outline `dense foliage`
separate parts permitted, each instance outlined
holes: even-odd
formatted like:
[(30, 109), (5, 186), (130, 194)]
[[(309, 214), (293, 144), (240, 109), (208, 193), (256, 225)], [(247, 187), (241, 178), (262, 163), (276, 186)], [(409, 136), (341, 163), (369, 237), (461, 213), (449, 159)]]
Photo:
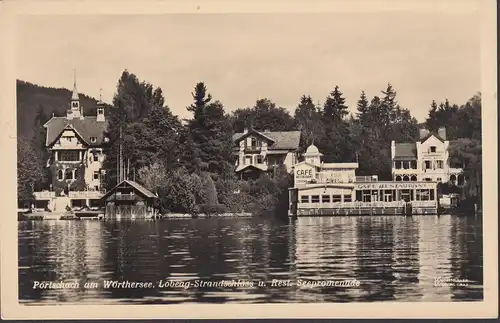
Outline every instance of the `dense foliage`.
[[(186, 107), (192, 117), (183, 121), (173, 114), (167, 104), (161, 88), (142, 80), (125, 70), (119, 79), (112, 106), (107, 110), (108, 128), (106, 135), (110, 140), (104, 165), (107, 170), (106, 187), (116, 186), (119, 146), (123, 148), (122, 154), (125, 165), (129, 165), (123, 176), (135, 179), (160, 197), (160, 206), (164, 212), (195, 212), (250, 211), (258, 214), (286, 212), (288, 205), (288, 187), (293, 185), (291, 176), (281, 169), (252, 180), (243, 180), (235, 178), (232, 135), (249, 127), (263, 131), (284, 131), (297, 130), (301, 132), (300, 153), (313, 143), (322, 151), (325, 162), (359, 161), (358, 175), (378, 174), (381, 180), (390, 180), (390, 141), (411, 142), (418, 140), (418, 124), (409, 111), (398, 103), (396, 90), (390, 83), (377, 95), (370, 98), (362, 91), (354, 106), (350, 107), (339, 86), (334, 86), (322, 104), (305, 94), (300, 97), (293, 114), (266, 98), (257, 100), (252, 107), (240, 108), (228, 114), (221, 102), (213, 98), (205, 83), (200, 82), (194, 85), (192, 105)], [(45, 183), (42, 167), (48, 157), (43, 149), (45, 132), (41, 126), (53, 114), (64, 115), (70, 91), (43, 88), (18, 81), (18, 108), (33, 116), (19, 118), (24, 127), (19, 130), (24, 134), (19, 136), (18, 196), (29, 196), (31, 187)], [(479, 94), (460, 106), (445, 101), (439, 104), (432, 102), (425, 125), (432, 131), (445, 125), (450, 143), (451, 166), (464, 167), (468, 185), (467, 195), (480, 195), (481, 179), (481, 98)], [(95, 110), (95, 100), (82, 95), (85, 104)], [(25, 118), (31, 119), (32, 127), (26, 127)]]

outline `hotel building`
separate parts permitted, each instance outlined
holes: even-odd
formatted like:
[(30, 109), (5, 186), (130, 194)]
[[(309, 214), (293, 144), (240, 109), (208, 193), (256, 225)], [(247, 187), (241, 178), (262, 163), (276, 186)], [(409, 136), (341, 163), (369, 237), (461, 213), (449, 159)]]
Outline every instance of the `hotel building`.
[(86, 205), (91, 207), (100, 199), (104, 191), (103, 181), (105, 170), (101, 167), (104, 159), (103, 149), (107, 141), (104, 135), (107, 125), (104, 111), (106, 106), (100, 99), (97, 105), (97, 114), (93, 116), (85, 116), (75, 82), (71, 97), (69, 101), (69, 108), (65, 117), (53, 117), (44, 124), (46, 131), (46, 148), (51, 153), (47, 165), (51, 171), (51, 182), (49, 190), (34, 193), (37, 206), (41, 204), (53, 211), (63, 211), (68, 206), (73, 207)]
[(394, 181), (431, 181), (443, 183), (449, 182), (455, 185), (459, 185), (463, 184), (463, 170), (460, 168), (451, 168), (449, 164), (449, 142), (446, 138), (446, 129), (442, 126), (437, 133), (431, 132), (426, 129), (420, 129), (420, 140), (414, 143), (397, 143), (392, 140), (391, 147), (392, 169), (392, 176)]
[(273, 132), (269, 131), (258, 131), (254, 129), (245, 129), (243, 133), (237, 133), (233, 135), (234, 149), (233, 151), (236, 157), (235, 168), (235, 172), (242, 178), (251, 177), (255, 177), (262, 173), (271, 173), (275, 170), (277, 166), (284, 165), (287, 171), (291, 172), (293, 166), (297, 161), (300, 138), (300, 131)]

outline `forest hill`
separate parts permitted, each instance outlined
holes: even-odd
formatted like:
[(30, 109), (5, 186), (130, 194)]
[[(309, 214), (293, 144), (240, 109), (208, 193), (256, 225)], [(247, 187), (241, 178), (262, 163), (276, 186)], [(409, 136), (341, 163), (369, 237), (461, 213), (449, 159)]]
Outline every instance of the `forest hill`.
[[(105, 184), (108, 190), (117, 183), (118, 146), (123, 146), (123, 157), (127, 162), (128, 178), (133, 178), (159, 196), (162, 210), (174, 212), (189, 212), (199, 208), (239, 210), (244, 209), (253, 213), (287, 211), (287, 188), (291, 183), (290, 175), (281, 168), (270, 174), (247, 180), (237, 179), (234, 174), (233, 133), (243, 132), (248, 126), (258, 130), (283, 131), (300, 131), (299, 154), (313, 142), (324, 153), (324, 162), (345, 162), (359, 160), (359, 175), (378, 174), (381, 180), (391, 180), (391, 141), (414, 142), (418, 139), (418, 127), (425, 126), (434, 132), (440, 127), (447, 127), (450, 144), (450, 165), (465, 168), (465, 176), (469, 184), (467, 195), (477, 198), (481, 193), (481, 98), (479, 93), (460, 106), (451, 104), (446, 100), (439, 105), (432, 101), (426, 123), (419, 125), (414, 117), (396, 101), (396, 89), (390, 84), (378, 95), (370, 99), (362, 91), (351, 114), (339, 86), (335, 86), (321, 106), (314, 104), (313, 98), (307, 95), (301, 96), (293, 115), (267, 98), (257, 100), (254, 106), (226, 113), (222, 102), (214, 99), (203, 82), (196, 84), (193, 93), (193, 103), (187, 108), (192, 117), (184, 122), (173, 114), (164, 97), (162, 89), (138, 78), (125, 70), (119, 79), (112, 106), (106, 109), (108, 126), (105, 135), (109, 140), (103, 163), (106, 173)], [(32, 131), (18, 135), (18, 195), (20, 199), (30, 199), (32, 191), (47, 188), (49, 175), (44, 170), (46, 159), (43, 124), (54, 114), (61, 113), (37, 101)], [(17, 94), (25, 97), (18, 99), (26, 103), (26, 95), (35, 98), (36, 91), (45, 91), (35, 86)], [(87, 109), (96, 109), (90, 104)]]

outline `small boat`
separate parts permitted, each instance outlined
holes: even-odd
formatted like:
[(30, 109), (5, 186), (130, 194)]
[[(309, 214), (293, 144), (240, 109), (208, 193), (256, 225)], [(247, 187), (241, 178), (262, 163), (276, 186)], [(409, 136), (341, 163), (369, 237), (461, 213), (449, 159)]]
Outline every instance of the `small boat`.
[(80, 209), (73, 211), (74, 216), (79, 219), (92, 218), (102, 218), (104, 213), (102, 210), (98, 209), (92, 209), (88, 207), (84, 207)]

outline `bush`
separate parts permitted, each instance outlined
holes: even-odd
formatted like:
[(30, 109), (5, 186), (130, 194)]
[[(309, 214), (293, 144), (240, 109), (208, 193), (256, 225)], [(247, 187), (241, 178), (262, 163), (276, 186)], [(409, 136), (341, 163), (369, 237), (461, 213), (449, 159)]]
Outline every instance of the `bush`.
[(216, 215), (220, 214), (225, 213), (227, 212), (227, 208), (225, 205), (221, 204), (202, 204), (198, 206), (198, 210), (200, 214), (201, 213), (211, 216), (209, 215)]

